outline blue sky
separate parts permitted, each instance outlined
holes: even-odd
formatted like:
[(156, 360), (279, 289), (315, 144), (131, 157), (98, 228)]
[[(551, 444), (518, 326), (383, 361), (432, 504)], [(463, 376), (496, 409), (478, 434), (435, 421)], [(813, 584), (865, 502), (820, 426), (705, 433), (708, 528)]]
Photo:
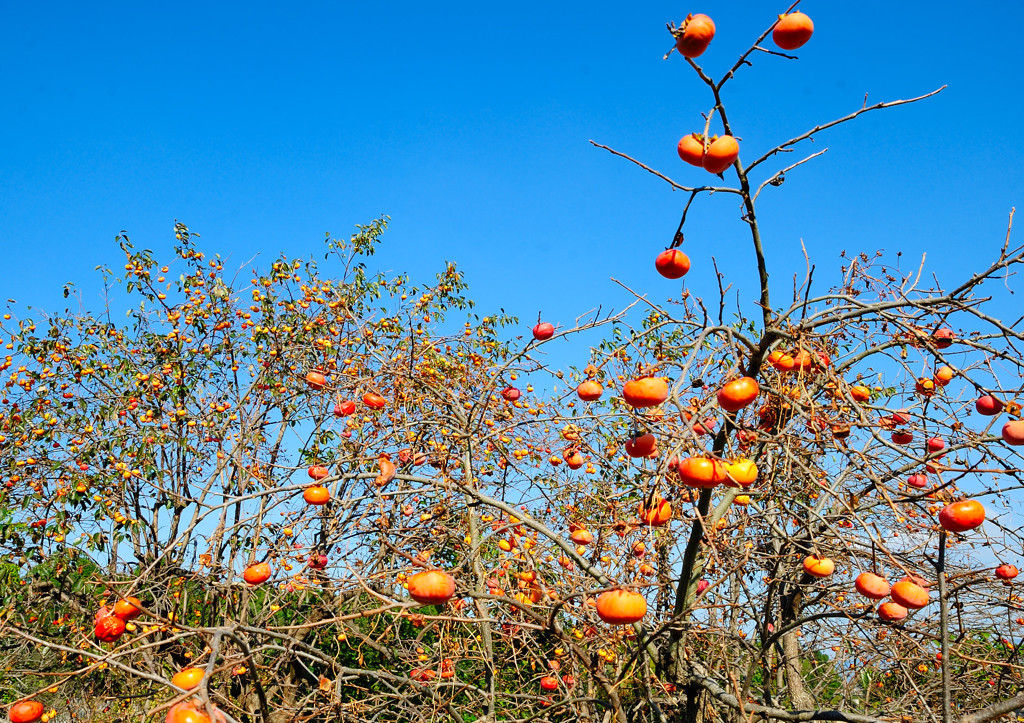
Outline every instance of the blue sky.
[[(672, 42), (663, 25), (692, 11), (711, 14), (719, 32), (701, 62), (718, 77), (786, 4), (736, 0), (688, 6), (671, 3), (264, 3), (22, 3), (9, 6), (0, 27), (0, 130), (0, 241), (8, 266), (2, 296), (46, 308), (63, 307), (63, 282), (76, 281), (93, 309), (101, 305), (96, 264), (122, 262), (112, 238), (124, 228), (138, 245), (169, 253), (177, 218), (239, 264), (258, 254), (318, 255), (325, 231), (341, 235), (383, 213), (393, 217), (379, 267), (423, 277), (446, 259), (458, 260), (483, 311), (501, 306), (528, 321), (544, 315), (560, 324), (597, 305), (621, 306), (626, 298), (609, 276), (664, 300), (680, 287), (655, 275), (652, 260), (671, 238), (685, 197), (636, 167), (588, 145), (591, 138), (629, 153), (684, 183), (704, 183), (708, 174), (678, 161), (676, 139), (700, 126), (711, 99), (681, 58), (660, 59)], [(929, 268), (952, 282), (997, 251), (1010, 207), (1024, 198), (1019, 42), (1024, 3), (876, 2), (843, 3), (808, 0), (801, 6), (815, 20), (816, 34), (795, 63), (759, 54), (724, 91), (727, 108), (747, 159), (812, 126), (871, 102), (914, 96), (948, 83), (942, 95), (919, 105), (875, 113), (819, 137), (812, 149), (829, 148), (827, 155), (793, 172), (783, 187), (764, 192), (759, 208), (778, 304), (803, 266), (798, 240), (806, 242), (824, 286), (842, 251), (929, 253)], [(731, 197), (695, 202), (684, 247), (695, 263), (686, 283), (699, 293), (713, 292), (712, 254), (751, 312), (755, 293), (750, 241)]]

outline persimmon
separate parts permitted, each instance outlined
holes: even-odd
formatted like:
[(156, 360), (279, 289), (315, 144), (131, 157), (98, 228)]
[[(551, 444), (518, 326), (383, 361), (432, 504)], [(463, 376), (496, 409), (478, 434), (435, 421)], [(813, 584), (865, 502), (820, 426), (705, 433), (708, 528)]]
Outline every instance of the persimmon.
[(855, 588), (857, 592), (864, 596), (874, 600), (879, 600), (888, 597), (891, 591), (891, 587), (887, 581), (882, 577), (876, 574), (868, 572), (859, 574), (855, 581)]
[(520, 398), (521, 394), (520, 390), (513, 386), (509, 386), (502, 390), (501, 395), (506, 401), (512, 402), (516, 401)]
[(113, 610), (113, 614), (118, 617), (127, 622), (136, 618), (141, 614), (141, 610), (138, 606), (142, 605), (138, 598), (130, 596), (124, 599), (119, 599), (114, 605)]
[(779, 371), (786, 372), (791, 371), (795, 368), (796, 364), (794, 357), (780, 350), (775, 350), (768, 356), (768, 363)]
[(1011, 580), (1018, 576), (1019, 572), (1018, 568), (1013, 565), (1004, 563), (998, 566), (995, 570), (995, 574), (999, 579), (1006, 580)]
[(831, 362), (827, 354), (820, 351), (810, 351), (800, 347), (793, 356), (794, 368), (801, 371), (815, 373), (819, 373), (829, 367)]
[(644, 501), (641, 501), (639, 508), (639, 515), (642, 523), (648, 526), (655, 527), (662, 526), (671, 520), (673, 513), (670, 501), (664, 499), (659, 495), (655, 495), (651, 503), (650, 508), (646, 506)]
[(41, 702), (33, 700), (17, 702), (9, 708), (9, 717), (10, 723), (33, 723), (41, 718), (45, 709)]
[(929, 454), (934, 454), (942, 451), (946, 447), (944, 440), (939, 437), (931, 437), (926, 440), (926, 448)]
[(754, 483), (758, 476), (758, 469), (755, 463), (751, 459), (742, 458), (732, 462), (728, 462), (724, 464), (726, 476), (728, 480), (742, 487), (747, 487)]
[(563, 457), (570, 469), (579, 469), (584, 465), (586, 460), (581, 452), (577, 449), (570, 448), (565, 450)]
[(628, 381), (624, 384), (622, 394), (627, 404), (635, 408), (647, 408), (656, 406), (664, 402), (668, 397), (668, 386), (666, 381), (660, 377), (649, 376)]
[(553, 325), (548, 322), (539, 322), (532, 330), (533, 338), (538, 341), (547, 340), (553, 336), (555, 330)]
[(379, 475), (374, 479), (374, 484), (379, 487), (385, 486), (396, 477), (397, 469), (393, 462), (392, 463), (388, 454), (381, 454), (378, 458)]
[(723, 172), (736, 162), (739, 152), (739, 146), (735, 138), (729, 135), (719, 137), (710, 144), (702, 160), (702, 167), (709, 172), (717, 174)]
[(368, 392), (363, 395), (362, 400), (366, 406), (372, 409), (381, 409), (385, 407), (387, 403), (385, 398), (373, 392)]
[(413, 575), (408, 581), (408, 590), (410, 595), (415, 601), (425, 605), (442, 605), (448, 602), (454, 595), (456, 583), (452, 576), (440, 570), (427, 570)]
[(890, 593), (892, 600), (901, 606), (910, 609), (919, 609), (925, 607), (930, 601), (930, 597), (927, 589), (909, 580), (905, 579), (899, 581), (892, 586)]
[(905, 619), (909, 613), (907, 608), (895, 602), (885, 602), (880, 605), (877, 611), (880, 618), (885, 621), (895, 621)]
[(545, 676), (540, 679), (540, 686), (543, 690), (548, 691), (552, 691), (558, 689), (558, 679), (553, 676)]
[(704, 153), (703, 135), (695, 133), (691, 133), (682, 137), (677, 144), (677, 152), (682, 161), (697, 167), (702, 167), (702, 161)]
[(745, 376), (727, 383), (717, 392), (717, 401), (722, 408), (730, 412), (735, 412), (747, 406), (755, 400), (759, 393), (759, 386), (757, 380)]
[(816, 555), (810, 555), (805, 558), (803, 562), (803, 568), (805, 572), (814, 577), (819, 578), (823, 578), (832, 575), (835, 569), (834, 561), (828, 558), (820, 557)]
[(680, 54), (688, 58), (696, 58), (704, 53), (715, 35), (715, 24), (709, 16), (702, 14), (690, 14), (677, 31), (675, 47)]
[(585, 529), (579, 529), (572, 532), (570, 536), (574, 543), (585, 546), (590, 544), (594, 538), (592, 533)]
[(917, 378), (915, 385), (915, 391), (924, 396), (929, 396), (933, 395), (936, 389), (936, 385), (933, 380), (925, 377)]
[(617, 589), (602, 593), (598, 598), (596, 604), (596, 611), (601, 620), (612, 625), (628, 625), (642, 620), (647, 611), (647, 604), (644, 596), (638, 593), (622, 589)]
[(791, 13), (780, 15), (778, 21), (773, 29), (773, 41), (781, 50), (795, 50), (801, 47), (811, 38), (814, 28), (813, 23), (809, 17), (800, 11), (795, 11)]
[(329, 476), (329, 471), (327, 467), (319, 465), (309, 466), (307, 472), (309, 477), (317, 481), (321, 480)]
[(738, 506), (745, 507), (749, 505), (751, 501), (751, 497), (746, 494), (742, 494), (735, 496), (732, 503)]
[(103, 642), (111, 643), (117, 641), (125, 631), (125, 621), (118, 617), (112, 614), (108, 614), (97, 620), (94, 627), (94, 632), (96, 637)]
[[(190, 699), (176, 704), (169, 709), (164, 723), (211, 723), (211, 719), (206, 712), (206, 705), (200, 699)], [(225, 719), (221, 712), (213, 706), (215, 723), (224, 723)]]
[(603, 394), (603, 386), (598, 382), (594, 380), (588, 380), (581, 383), (577, 388), (577, 396), (583, 401), (596, 401), (600, 399)]
[(913, 441), (913, 433), (908, 430), (906, 431), (895, 431), (891, 434), (891, 438), (894, 443), (904, 445), (908, 444)]
[(201, 668), (195, 667), (189, 667), (180, 671), (173, 676), (171, 682), (174, 685), (185, 690), (190, 690), (199, 686), (205, 675), (205, 671)]
[(951, 328), (941, 328), (932, 333), (932, 341), (937, 349), (944, 349), (950, 347), (955, 338), (955, 334)]
[(722, 462), (713, 458), (701, 457), (692, 457), (684, 459), (680, 462), (677, 470), (681, 480), (686, 485), (699, 488), (711, 488), (723, 483), (727, 480), (726, 470)]
[(314, 390), (322, 390), (326, 384), (326, 377), (320, 370), (312, 370), (306, 374), (305, 379), (309, 387)]
[(1012, 446), (1017, 446), (1024, 445), (1024, 420), (1010, 420), (1002, 427), (1001, 436), (1006, 443)]
[(250, 585), (254, 586), (262, 583), (270, 579), (272, 573), (270, 565), (266, 561), (248, 566), (243, 572), (243, 579)]
[(871, 392), (868, 387), (861, 385), (856, 385), (851, 388), (850, 391), (851, 398), (858, 402), (865, 402), (870, 400)]
[(919, 474), (910, 475), (907, 480), (907, 484), (912, 487), (919, 489), (927, 488), (928, 484), (928, 478), (925, 474), (917, 473)]
[(326, 504), (330, 501), (330, 493), (328, 489), (321, 485), (310, 485), (304, 490), (303, 497), (304, 501), (308, 504), (318, 506)]
[(656, 269), (660, 275), (668, 279), (678, 279), (686, 275), (689, 270), (691, 265), (689, 257), (681, 251), (673, 248), (661, 252), (656, 258), (655, 263)]
[(956, 374), (949, 366), (943, 366), (936, 370), (933, 380), (936, 384), (943, 387), (949, 384)]
[(350, 400), (346, 400), (344, 401), (339, 401), (335, 406), (333, 411), (335, 416), (339, 417), (348, 416), (354, 413), (356, 408), (355, 402)]
[(646, 434), (638, 435), (627, 440), (624, 446), (627, 455), (634, 458), (640, 458), (653, 456), (656, 452), (656, 445), (657, 441), (655, 435), (646, 432)]
[(955, 532), (964, 532), (974, 529), (983, 523), (985, 518), (985, 510), (983, 505), (976, 500), (961, 500), (945, 506), (939, 513), (939, 523), (944, 530)]
[(991, 395), (983, 395), (976, 400), (975, 407), (979, 414), (986, 416), (994, 416), (999, 414), (1003, 408), (1003, 402)]

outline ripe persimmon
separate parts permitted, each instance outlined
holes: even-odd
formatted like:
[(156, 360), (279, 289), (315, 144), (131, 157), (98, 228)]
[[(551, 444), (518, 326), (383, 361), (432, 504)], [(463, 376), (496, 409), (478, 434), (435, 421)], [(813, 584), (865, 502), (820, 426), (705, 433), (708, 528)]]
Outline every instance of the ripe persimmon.
[(677, 144), (677, 152), (682, 161), (697, 167), (702, 167), (704, 148), (703, 137), (701, 134), (691, 133), (682, 137)]
[(303, 498), (307, 504), (318, 506), (325, 504), (330, 501), (330, 493), (328, 489), (321, 485), (311, 485), (304, 490)]
[(659, 254), (656, 258), (655, 263), (656, 268), (659, 274), (668, 279), (677, 279), (683, 277), (689, 271), (691, 266), (689, 257), (685, 254), (677, 249), (667, 249)]
[(780, 16), (773, 30), (773, 40), (778, 47), (784, 50), (795, 50), (801, 47), (811, 38), (814, 28), (813, 22), (807, 15), (799, 11), (795, 11)]
[(614, 625), (628, 625), (642, 620), (647, 611), (647, 604), (645, 598), (641, 594), (621, 589), (603, 592), (597, 599), (596, 608), (598, 616), (606, 623)]
[(704, 53), (715, 35), (715, 24), (709, 16), (703, 14), (689, 15), (677, 31), (675, 47), (682, 56), (689, 58), (696, 58)]
[(723, 172), (737, 160), (739, 152), (738, 143), (733, 136), (725, 135), (713, 141), (709, 146), (702, 160), (702, 165), (705, 170), (717, 174)]

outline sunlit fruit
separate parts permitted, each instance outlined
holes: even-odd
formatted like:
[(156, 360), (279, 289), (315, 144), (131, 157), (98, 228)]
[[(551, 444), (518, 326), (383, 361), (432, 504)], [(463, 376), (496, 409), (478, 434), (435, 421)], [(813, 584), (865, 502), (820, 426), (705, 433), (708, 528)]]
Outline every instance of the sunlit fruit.
[(945, 449), (945, 442), (939, 437), (932, 437), (925, 441), (927, 450), (931, 455), (937, 453)]
[(243, 579), (250, 585), (258, 585), (270, 579), (272, 572), (269, 564), (265, 562), (249, 565), (243, 572)]
[(942, 366), (936, 370), (933, 381), (940, 386), (946, 386), (955, 376), (953, 369), (947, 366)]
[(670, 279), (678, 279), (686, 275), (689, 270), (691, 265), (689, 257), (679, 250), (674, 248), (665, 250), (658, 255), (655, 262), (656, 269), (661, 276)]
[(551, 338), (554, 334), (554, 326), (548, 322), (540, 322), (533, 328), (532, 333), (535, 340), (542, 341)]
[(640, 458), (652, 456), (656, 450), (656, 438), (653, 434), (647, 433), (630, 438), (625, 442), (624, 447), (627, 455), (634, 458)]
[(551, 676), (545, 676), (540, 679), (540, 686), (543, 690), (548, 691), (552, 691), (558, 688), (558, 678)]
[(814, 555), (810, 555), (805, 558), (803, 562), (803, 568), (805, 572), (814, 577), (823, 578), (832, 575), (835, 569), (835, 564), (831, 559), (821, 557)]
[(679, 156), (684, 162), (697, 167), (702, 167), (702, 162), (704, 151), (702, 135), (693, 133), (682, 136), (677, 145), (677, 152)]
[(1008, 564), (1001, 564), (996, 568), (995, 573), (998, 578), (1004, 580), (1011, 580), (1018, 576), (1019, 572), (1016, 566)]
[(1001, 436), (1006, 443), (1013, 446), (1017, 446), (1024, 445), (1024, 420), (1012, 420), (1003, 425), (1001, 432)]
[(579, 545), (587, 545), (591, 543), (594, 538), (592, 533), (585, 529), (578, 529), (573, 531), (570, 536), (573, 542)]
[(743, 487), (749, 486), (755, 482), (758, 476), (758, 469), (755, 463), (751, 459), (742, 458), (733, 462), (726, 462), (724, 465), (728, 481), (732, 482)]
[(190, 690), (199, 686), (205, 674), (203, 669), (195, 667), (192, 667), (181, 670), (172, 677), (172, 684), (178, 687), (186, 690)]
[(702, 165), (704, 169), (712, 173), (722, 173), (732, 165), (738, 157), (739, 151), (738, 143), (733, 136), (726, 135), (719, 137), (710, 144), (702, 160)]
[(692, 58), (698, 57), (704, 53), (715, 35), (715, 25), (711, 18), (703, 14), (690, 15), (680, 28), (681, 32), (676, 36), (676, 42), (675, 46), (679, 53), (685, 57)]
[(670, 521), (672, 517), (672, 510), (671, 503), (667, 500), (663, 499), (656, 494), (649, 507), (642, 501), (639, 507), (639, 515), (643, 524), (654, 527), (663, 525)]
[(892, 586), (890, 594), (893, 601), (902, 606), (909, 609), (919, 609), (924, 607), (929, 603), (930, 599), (928, 590), (908, 580), (904, 579), (899, 581)]
[(411, 597), (416, 601), (425, 605), (442, 605), (448, 602), (454, 595), (456, 582), (453, 577), (440, 570), (427, 570), (413, 575), (408, 581), (408, 590)]
[(307, 384), (311, 389), (318, 390), (323, 389), (326, 384), (326, 378), (324, 374), (316, 369), (307, 373), (305, 377)]
[(19, 702), (11, 706), (9, 710), (9, 717), (10, 723), (33, 723), (41, 718), (44, 712), (44, 705), (38, 701), (31, 700)]
[(321, 485), (310, 485), (304, 490), (303, 497), (304, 501), (308, 504), (317, 506), (327, 504), (330, 500), (330, 493), (328, 489)]
[(348, 416), (354, 413), (356, 408), (355, 402), (350, 400), (336, 402), (333, 412), (335, 416), (339, 417)]
[(981, 414), (987, 416), (994, 416), (999, 414), (1003, 408), (1003, 403), (992, 395), (983, 395), (976, 400), (975, 405), (977, 411)]
[[(206, 706), (201, 700), (195, 699), (178, 702), (169, 709), (164, 723), (211, 723), (210, 718), (206, 712)], [(215, 719), (216, 723), (223, 723), (225, 719), (222, 713), (214, 707)]]
[(623, 397), (627, 404), (635, 408), (649, 408), (663, 403), (668, 397), (668, 386), (666, 381), (660, 377), (643, 377), (625, 382), (623, 389)]
[(601, 398), (603, 391), (603, 387), (599, 382), (592, 380), (588, 380), (581, 383), (577, 388), (577, 396), (583, 401), (595, 401)]
[(895, 602), (885, 602), (880, 605), (877, 612), (881, 619), (887, 621), (894, 621), (901, 620), (907, 617), (908, 613), (907, 608)]
[(948, 328), (940, 328), (933, 333), (932, 340), (936, 347), (940, 349), (948, 348), (952, 343), (955, 337), (954, 332)]
[(745, 376), (727, 383), (717, 392), (717, 400), (720, 406), (727, 411), (735, 412), (747, 406), (755, 400), (759, 393), (759, 385), (755, 379)]
[(684, 459), (680, 462), (677, 470), (681, 480), (686, 485), (699, 488), (712, 488), (727, 481), (726, 468), (720, 460), (704, 457), (692, 457)]
[(801, 47), (811, 38), (814, 28), (813, 23), (809, 17), (800, 11), (795, 11), (781, 16), (773, 29), (773, 41), (782, 50), (795, 50)]
[(114, 605), (113, 610), (113, 614), (126, 622), (134, 619), (142, 613), (138, 606), (142, 604), (138, 598), (130, 596), (124, 599), (119, 599)]
[(888, 597), (891, 591), (891, 587), (887, 581), (882, 577), (876, 574), (868, 572), (859, 574), (855, 581), (855, 589), (862, 595), (874, 600), (879, 600)]
[(913, 433), (910, 431), (895, 431), (891, 434), (891, 438), (894, 443), (904, 445), (908, 444), (913, 441)]
[(315, 465), (308, 468), (307, 472), (309, 477), (318, 481), (323, 479), (329, 476), (329, 471), (327, 467), (319, 465)]
[(939, 513), (939, 523), (943, 529), (953, 532), (963, 532), (971, 530), (982, 524), (985, 518), (985, 510), (983, 505), (976, 500), (961, 500), (945, 506)]
[(925, 474), (917, 473), (919, 474), (910, 475), (907, 480), (908, 485), (915, 488), (920, 489), (926, 488), (928, 485), (928, 478)]
[(368, 392), (363, 395), (362, 400), (366, 406), (372, 409), (381, 409), (385, 407), (387, 402), (382, 396), (372, 392)]
[(507, 401), (513, 402), (519, 399), (521, 395), (520, 389), (510, 386), (502, 390), (501, 394), (503, 398)]
[(602, 593), (597, 599), (596, 608), (598, 616), (606, 623), (614, 625), (628, 625), (642, 620), (647, 611), (647, 604), (643, 595), (623, 589), (618, 589)]
[(119, 639), (124, 632), (125, 628), (125, 621), (118, 617), (111, 614), (103, 617), (96, 621), (94, 631), (97, 638), (104, 642), (114, 642)]
[(851, 388), (850, 392), (851, 396), (855, 401), (862, 402), (868, 401), (871, 396), (871, 391), (867, 386), (857, 385)]

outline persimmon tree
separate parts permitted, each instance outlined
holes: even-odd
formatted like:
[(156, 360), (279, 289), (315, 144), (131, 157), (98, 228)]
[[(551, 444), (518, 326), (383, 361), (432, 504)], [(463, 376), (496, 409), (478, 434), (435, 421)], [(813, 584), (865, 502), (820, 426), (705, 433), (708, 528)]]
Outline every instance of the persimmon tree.
[[(1022, 706), (1019, 652), (1024, 605), (1013, 584), (1022, 543), (1015, 515), (1020, 502), (1020, 331), (1000, 313), (1024, 251), (1007, 238), (991, 241), (992, 258), (949, 285), (870, 251), (843, 259), (831, 289), (821, 292), (811, 264), (782, 304), (755, 205), (822, 151), (783, 160), (836, 126), (935, 94), (866, 106), (747, 157), (726, 112), (722, 89), (749, 66), (791, 61), (814, 28), (793, 5), (717, 80), (697, 62), (715, 34), (706, 15), (671, 26), (675, 62), (708, 90), (710, 110), (678, 144), (697, 184), (685, 184), (608, 146), (685, 194), (680, 221), (634, 304), (616, 314), (585, 313), (570, 323), (525, 325), (505, 313), (475, 313), (457, 266), (447, 265), (429, 285), (370, 271), (368, 264), (387, 226), (382, 217), (343, 241), (327, 237), (324, 261), (286, 259), (243, 268), (206, 250), (184, 224), (176, 224), (173, 261), (119, 238), (124, 268), (102, 270), (108, 288), (123, 293), (98, 315), (81, 308), (50, 314), (12, 308), (3, 316), (5, 386), (0, 413), (3, 685), (12, 722), (68, 715), (105, 721), (147, 715), (174, 721), (515, 721), (990, 720)], [(725, 274), (691, 265), (683, 245), (685, 220), (707, 193), (734, 197), (750, 236), (757, 302), (727, 315)], [(545, 362), (544, 344), (595, 329), (605, 336), (572, 368), (556, 372)], [(667, 280), (715, 273), (722, 293), (706, 301)]]

